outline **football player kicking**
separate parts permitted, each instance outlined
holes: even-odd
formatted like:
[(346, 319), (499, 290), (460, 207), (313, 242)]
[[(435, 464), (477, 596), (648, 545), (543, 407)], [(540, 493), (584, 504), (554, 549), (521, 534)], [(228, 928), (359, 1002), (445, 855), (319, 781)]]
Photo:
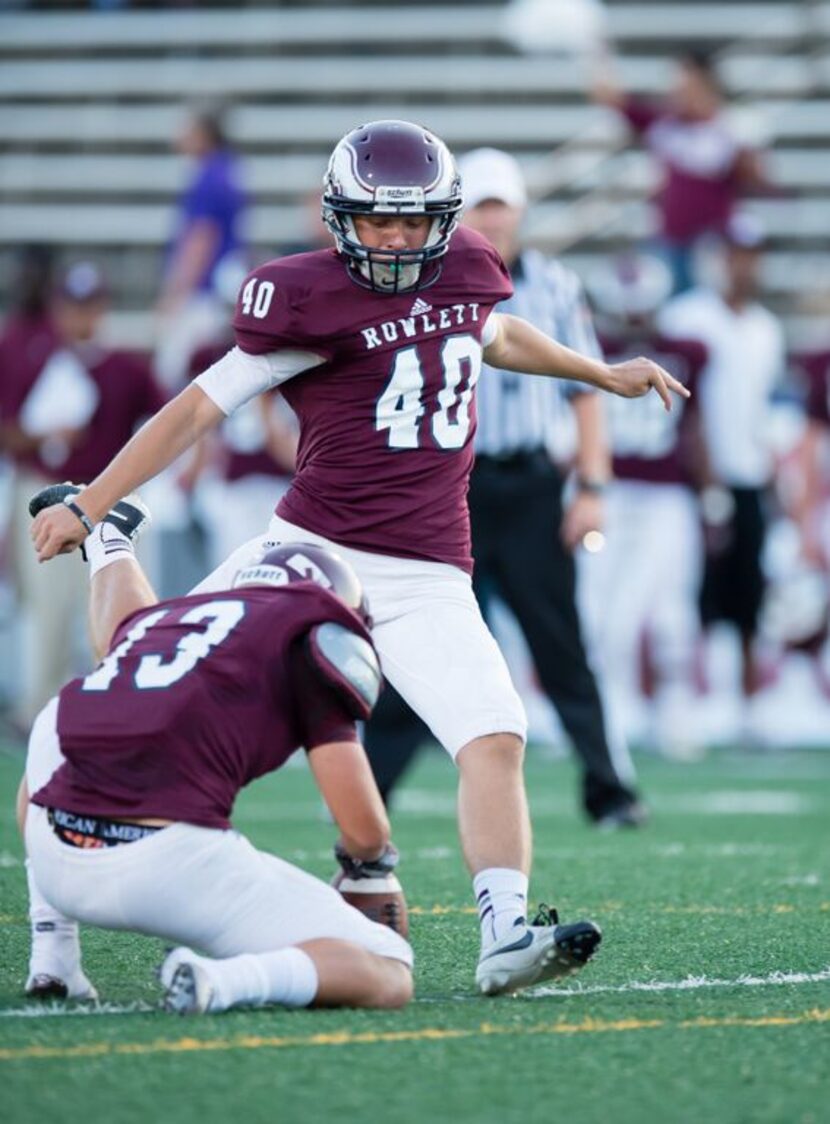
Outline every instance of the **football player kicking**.
[[(556, 925), (527, 925), (527, 893), (532, 844), (522, 770), (526, 719), (501, 654), (483, 621), (472, 592), (469, 521), (466, 500), (476, 422), (474, 392), (482, 363), (526, 373), (575, 379), (633, 398), (655, 389), (669, 409), (672, 393), (687, 394), (674, 378), (650, 360), (636, 359), (613, 366), (579, 356), (516, 317), (492, 313), (512, 291), (508, 272), (490, 243), (471, 230), (456, 227), (463, 197), (453, 158), (443, 142), (419, 126), (400, 121), (378, 121), (353, 130), (335, 146), (324, 182), (323, 217), (336, 242), (333, 248), (271, 261), (253, 272), (241, 289), (234, 320), (236, 345), (148, 423), (77, 500), (75, 512), (57, 506), (41, 513), (33, 525), (33, 541), (41, 561), (74, 547), (117, 500), (160, 470), (245, 401), (278, 384), (301, 423), (297, 473), (266, 533), (277, 542), (308, 541), (335, 547), (355, 567), (373, 607), (375, 641), (384, 673), (454, 759), (459, 770), (459, 831), (480, 914), (482, 948), (476, 978), (484, 993), (510, 992), (563, 973)], [(198, 589), (219, 589), (260, 544), (242, 547)], [(597, 928), (585, 932), (581, 959), (587, 960), (600, 938)]]
[(178, 945), (160, 968), (166, 1008), (181, 1013), (216, 1012), (242, 1005), (401, 1007), (412, 997), (412, 949), (400, 935), (348, 905), (335, 889), (273, 855), (258, 851), (229, 824), (237, 792), (252, 779), (278, 769), (301, 744), (306, 747), (312, 774), (342, 834), (335, 853), (351, 879), (384, 878), (397, 862), (382, 803), (356, 732), (355, 720), (369, 717), (382, 677), (368, 633), (361, 585), (348, 563), (317, 546), (299, 544), (267, 550), (257, 562), (238, 571), (227, 590), (157, 602), (123, 532), (125, 516), (134, 530), (144, 514), (129, 501), (119, 504), (121, 524), (99, 523), (85, 544), (90, 567), (93, 639), (109, 651), (93, 672), (68, 684), (38, 716), (31, 734), (25, 776), (31, 800), (23, 810), (34, 944), (27, 993), (43, 997), (97, 998), (81, 966), (77, 922), (153, 935)]

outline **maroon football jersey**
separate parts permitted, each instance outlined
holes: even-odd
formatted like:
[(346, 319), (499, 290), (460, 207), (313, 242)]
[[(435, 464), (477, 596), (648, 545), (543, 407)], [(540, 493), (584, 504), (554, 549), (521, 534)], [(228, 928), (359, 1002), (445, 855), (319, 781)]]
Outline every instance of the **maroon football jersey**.
[(479, 234), (461, 227), (454, 234), (437, 283), (417, 293), (377, 294), (350, 281), (343, 260), (331, 249), (302, 254), (267, 263), (254, 272), (242, 288), (234, 320), (237, 343), (243, 351), (259, 354), (286, 348), (314, 351), (326, 362), (282, 384), (283, 395), (300, 419), (297, 475), (276, 509), (284, 519), (351, 548), (449, 563), (471, 571), (469, 518), (466, 501), (476, 423), (474, 388), (480, 372), (482, 331), (493, 306), (513, 293), (509, 275), (497, 252)]
[(118, 629), (107, 657), (91, 674), (70, 683), (60, 692), (57, 723), (60, 743), (66, 762), (32, 799), (35, 803), (75, 812), (123, 817), (158, 817), (221, 829), (227, 828), (236, 794), (248, 782), (280, 767), (297, 748), (356, 739), (355, 725), (344, 702), (311, 670), (300, 641), (314, 625), (333, 620), (369, 639), (360, 619), (328, 591), (305, 581), (282, 589), (252, 587), (162, 601), (127, 618)]
[(798, 354), (792, 357), (792, 363), (797, 373), (801, 378), (804, 385), (805, 397), (805, 408), (808, 417), (826, 426), (830, 426), (830, 350)]
[(657, 334), (633, 338), (603, 338), (601, 342), (607, 363), (618, 363), (640, 356), (652, 359), (688, 387), (692, 395), (689, 400), (673, 396), (671, 411), (666, 411), (660, 398), (654, 393), (634, 400), (609, 395), (607, 405), (614, 474), (617, 478), (669, 484), (689, 484), (695, 481), (695, 458), (699, 448), (699, 438), (697, 392), (699, 379), (707, 357), (705, 347), (697, 341), (669, 339)]

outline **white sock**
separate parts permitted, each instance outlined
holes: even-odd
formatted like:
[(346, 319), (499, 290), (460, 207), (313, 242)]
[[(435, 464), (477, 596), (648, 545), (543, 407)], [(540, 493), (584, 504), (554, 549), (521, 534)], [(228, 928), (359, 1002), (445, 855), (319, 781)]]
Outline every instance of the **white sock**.
[(81, 958), (78, 923), (65, 916), (49, 904), (43, 896), (38, 886), (29, 859), (25, 863), (29, 895), (29, 914), (31, 925), (30, 975), (47, 974), (69, 982), (75, 974), (81, 972)]
[(107, 566), (122, 559), (135, 557), (134, 544), (121, 530), (110, 523), (102, 521), (95, 526), (92, 533), (85, 539), (83, 544), (89, 566), (89, 576), (90, 580), (99, 572)]
[(216, 991), (210, 1007), (211, 1011), (218, 1011), (241, 1005), (254, 1006), (276, 1003), (286, 1007), (305, 1007), (310, 1005), (316, 996), (319, 984), (317, 972), (312, 959), (300, 948), (287, 948), (271, 952), (256, 954), (246, 954), (224, 959), (199, 958), (205, 964)]
[(482, 945), (486, 947), (502, 937), (520, 921), (525, 922), (527, 911), (528, 878), (522, 871), (505, 868), (488, 868), (475, 875), (473, 886), (479, 913)]

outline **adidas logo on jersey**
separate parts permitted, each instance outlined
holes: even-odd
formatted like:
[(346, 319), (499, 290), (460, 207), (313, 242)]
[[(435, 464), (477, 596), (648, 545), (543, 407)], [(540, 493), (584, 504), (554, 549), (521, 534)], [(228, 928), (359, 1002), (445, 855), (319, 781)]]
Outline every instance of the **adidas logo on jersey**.
[(411, 316), (419, 315), (428, 313), (433, 310), (430, 304), (420, 298), (417, 298), (410, 311)]

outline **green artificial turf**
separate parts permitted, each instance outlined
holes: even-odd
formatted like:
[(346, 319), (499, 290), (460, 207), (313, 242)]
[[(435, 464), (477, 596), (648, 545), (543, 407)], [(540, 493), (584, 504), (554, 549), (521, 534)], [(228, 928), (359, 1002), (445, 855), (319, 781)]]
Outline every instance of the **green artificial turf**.
[[(26, 966), (25, 884), (11, 808), (21, 760), (0, 755), (0, 1114), (5, 1122), (99, 1119), (245, 1124), (304, 1121), (495, 1122), (765, 1122), (823, 1124), (830, 1110), (830, 753), (757, 756), (726, 753), (694, 766), (643, 761), (643, 783), (654, 811), (645, 831), (603, 835), (587, 827), (577, 814), (572, 766), (531, 756), (528, 768), (537, 849), (531, 896), (557, 905), (563, 918), (594, 917), (606, 935), (598, 960), (557, 993), (484, 1001), (472, 989), (478, 935), (469, 886), (456, 846), (452, 767), (437, 754), (425, 756), (405, 787), (393, 819), (409, 903), (417, 967), (417, 999), (405, 1012), (238, 1012), (186, 1022), (150, 1009), (159, 996), (152, 972), (161, 955), (158, 941), (85, 930), (85, 965), (108, 1008), (82, 1015), (59, 1008), (34, 1018), (21, 992)], [(305, 769), (290, 769), (255, 786), (240, 799), (236, 822), (255, 842), (328, 878), (333, 829), (324, 821)]]

